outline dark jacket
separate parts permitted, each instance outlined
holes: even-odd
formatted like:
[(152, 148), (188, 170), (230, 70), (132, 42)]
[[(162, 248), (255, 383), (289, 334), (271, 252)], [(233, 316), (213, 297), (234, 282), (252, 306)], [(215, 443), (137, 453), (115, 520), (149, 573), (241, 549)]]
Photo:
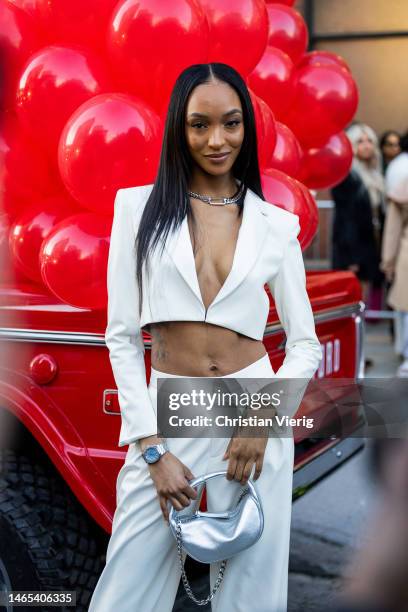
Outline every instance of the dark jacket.
[(356, 171), (352, 170), (344, 180), (330, 191), (335, 204), (332, 238), (332, 268), (337, 269), (347, 269), (350, 264), (358, 264), (360, 269), (357, 275), (360, 280), (367, 280), (375, 284), (382, 284), (384, 277), (379, 267), (380, 261), (380, 252), (379, 245), (375, 238), (371, 204), (369, 194), (362, 180)]

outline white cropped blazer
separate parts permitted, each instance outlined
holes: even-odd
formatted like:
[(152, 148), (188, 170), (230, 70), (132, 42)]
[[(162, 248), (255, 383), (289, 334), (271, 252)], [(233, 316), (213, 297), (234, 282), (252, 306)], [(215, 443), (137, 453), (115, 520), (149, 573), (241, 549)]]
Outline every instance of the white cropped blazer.
[(263, 200), (248, 188), (244, 201), (244, 209), (231, 271), (215, 298), (206, 310), (201, 296), (186, 215), (178, 229), (169, 233), (162, 256), (160, 240), (147, 266), (143, 264), (143, 301), (140, 318), (134, 244), (141, 215), (153, 185), (119, 189), (115, 199), (108, 260), (107, 277), (108, 300), (105, 339), (118, 392), (118, 398), (121, 414), (120, 447), (157, 432), (156, 409), (152, 405), (147, 385), (144, 356), (145, 352), (141, 329), (150, 323), (164, 321), (201, 321), (224, 327), (262, 341), (269, 311), (269, 299), (265, 289), (266, 283), (273, 296), (279, 318), (286, 334), (285, 357), (282, 365), (276, 373), (276, 377), (310, 379), (318, 368), (322, 355), (321, 347), (316, 334), (313, 314), (306, 290), (305, 270), (301, 248), (297, 237), (300, 230), (299, 216)]

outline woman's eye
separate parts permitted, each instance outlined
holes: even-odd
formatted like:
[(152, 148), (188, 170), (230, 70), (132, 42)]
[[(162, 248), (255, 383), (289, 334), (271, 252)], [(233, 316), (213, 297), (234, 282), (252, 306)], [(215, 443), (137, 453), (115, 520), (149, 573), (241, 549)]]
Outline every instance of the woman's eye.
[[(241, 123), (240, 120), (232, 120), (226, 123), (226, 125), (230, 127), (235, 127), (235, 126), (240, 124)], [(201, 129), (201, 127), (206, 127), (206, 124), (205, 124), (201, 122), (197, 122), (191, 125), (193, 126), (191, 127)]]

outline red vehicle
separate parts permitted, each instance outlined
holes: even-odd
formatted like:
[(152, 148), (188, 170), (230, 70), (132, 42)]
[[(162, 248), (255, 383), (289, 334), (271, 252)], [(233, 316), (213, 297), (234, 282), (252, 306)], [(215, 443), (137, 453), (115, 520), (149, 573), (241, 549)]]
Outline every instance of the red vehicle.
[[(116, 388), (104, 339), (106, 313), (71, 307), (30, 285), (10, 286), (0, 288), (0, 362), (0, 590), (75, 590), (77, 594), (76, 610), (85, 610), (102, 568), (116, 503), (116, 478), (127, 451), (117, 447), (120, 424), (120, 414)], [(362, 376), (364, 362), (362, 349), (364, 313), (359, 282), (352, 272), (307, 272), (307, 288), (314, 313), (317, 333), (324, 350), (324, 357), (315, 378), (330, 377), (353, 378)], [(353, 421), (348, 432), (333, 431), (326, 437), (295, 436), (294, 499), (362, 448), (363, 439), (349, 435), (359, 424)], [(273, 300), (269, 293), (271, 306), (263, 341), (275, 372), (283, 360), (285, 335), (275, 311)], [(150, 336), (145, 332), (147, 381), (150, 375)], [(310, 407), (302, 405), (303, 414), (310, 413)]]

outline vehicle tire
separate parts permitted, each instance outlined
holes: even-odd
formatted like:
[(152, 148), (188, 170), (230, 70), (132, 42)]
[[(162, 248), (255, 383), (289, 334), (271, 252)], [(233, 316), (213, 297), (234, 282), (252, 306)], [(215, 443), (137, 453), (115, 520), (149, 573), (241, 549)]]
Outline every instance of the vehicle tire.
[[(0, 590), (76, 591), (76, 606), (58, 606), (58, 610), (65, 612), (79, 611), (86, 612), (92, 594), (104, 564), (104, 556), (99, 549), (92, 522), (66, 485), (53, 468), (36, 463), (28, 457), (8, 449), (0, 449)], [(33, 607), (15, 606), (14, 610), (33, 611)], [(36, 609), (55, 611), (56, 607), (47, 607), (45, 603)], [(1, 612), (13, 609), (0, 607)]]

